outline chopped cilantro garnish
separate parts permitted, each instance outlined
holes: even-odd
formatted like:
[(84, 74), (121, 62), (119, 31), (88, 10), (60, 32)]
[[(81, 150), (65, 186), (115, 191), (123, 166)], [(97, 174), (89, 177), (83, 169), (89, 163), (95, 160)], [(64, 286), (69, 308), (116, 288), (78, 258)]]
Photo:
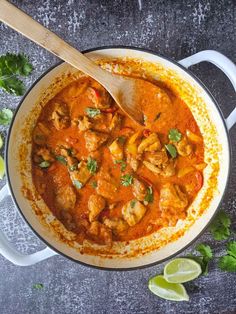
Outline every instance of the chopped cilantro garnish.
[(48, 161), (42, 161), (39, 165), (39, 167), (44, 168), (48, 168), (50, 166), (50, 162)]
[(151, 186), (150, 185), (147, 189), (146, 195), (144, 200), (144, 204), (147, 205), (149, 203), (153, 202), (153, 198), (154, 198), (153, 194), (153, 190)]
[(171, 156), (172, 158), (176, 158), (177, 155), (177, 151), (174, 145), (170, 144), (166, 144), (168, 145), (165, 145), (165, 147)]
[(121, 183), (122, 185), (128, 187), (126, 186), (130, 186), (133, 182), (133, 176), (130, 174), (126, 174), (122, 176), (121, 177)]
[(91, 186), (94, 188), (98, 187), (97, 186), (97, 182), (96, 181), (92, 181), (94, 182), (91, 182)]
[(74, 179), (73, 182), (74, 186), (78, 189), (81, 189), (83, 185), (79, 180)]
[(118, 138), (118, 142), (122, 144), (124, 144), (126, 140), (126, 137), (124, 136), (119, 136)]
[(181, 140), (182, 136), (182, 134), (178, 131), (179, 130), (174, 128), (169, 130), (168, 138), (173, 142), (179, 142)]
[(97, 170), (98, 167), (97, 162), (96, 160), (91, 158), (92, 157), (89, 157), (87, 163), (87, 168), (91, 174), (95, 174)]
[(123, 160), (115, 160), (116, 165), (117, 164), (120, 164), (121, 166), (121, 170), (122, 172), (125, 171), (125, 170), (127, 166), (126, 162)]
[(136, 200), (134, 199), (130, 201), (130, 204), (131, 208), (134, 208), (136, 203)]
[(66, 158), (60, 155), (58, 155), (54, 158), (57, 158), (55, 159), (61, 163), (61, 164), (66, 165), (67, 165), (67, 163)]
[(89, 107), (85, 109), (86, 114), (90, 117), (93, 118), (100, 114), (101, 114), (101, 113), (100, 109), (95, 108), (91, 108)]

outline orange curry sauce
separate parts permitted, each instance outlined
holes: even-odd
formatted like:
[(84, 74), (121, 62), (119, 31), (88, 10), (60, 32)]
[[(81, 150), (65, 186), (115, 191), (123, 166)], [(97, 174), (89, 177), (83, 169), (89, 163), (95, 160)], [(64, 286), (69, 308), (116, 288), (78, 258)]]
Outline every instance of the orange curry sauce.
[(142, 109), (145, 116), (145, 127), (139, 126), (120, 111), (103, 87), (90, 78), (82, 77), (67, 86), (45, 105), (39, 117), (33, 133), (32, 164), (33, 180), (37, 190), (54, 215), (62, 222), (67, 229), (77, 234), (77, 241), (81, 244), (85, 238), (101, 244), (112, 244), (112, 241), (127, 241), (142, 237), (166, 226), (175, 226), (178, 220), (186, 217), (188, 208), (201, 188), (203, 183), (204, 155), (204, 149), (202, 136), (192, 114), (186, 104), (162, 84), (160, 86), (160, 93), (154, 95), (151, 90), (146, 90), (148, 103), (142, 102)]

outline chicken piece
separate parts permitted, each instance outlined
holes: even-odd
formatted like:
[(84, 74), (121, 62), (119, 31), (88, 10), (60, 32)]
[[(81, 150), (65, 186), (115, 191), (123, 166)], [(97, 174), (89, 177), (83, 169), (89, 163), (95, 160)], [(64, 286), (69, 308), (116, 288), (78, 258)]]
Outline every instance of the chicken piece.
[(36, 144), (41, 146), (46, 144), (48, 136), (49, 136), (50, 132), (50, 131), (43, 123), (39, 122), (36, 126), (33, 131), (33, 140)]
[(73, 183), (77, 189), (78, 189), (82, 188), (91, 177), (92, 175), (88, 169), (87, 167), (87, 163), (85, 161), (81, 161), (78, 165), (78, 169), (74, 171), (70, 172), (70, 177)]
[(93, 83), (93, 86), (88, 88), (87, 92), (88, 94), (88, 96), (93, 103), (96, 108), (102, 109), (106, 109), (110, 107), (112, 102), (112, 99), (110, 95), (106, 90), (105, 88), (100, 85), (96, 84), (98, 83)]
[(93, 221), (87, 231), (87, 235), (89, 235), (94, 241), (99, 243), (101, 244), (105, 244), (111, 246), (112, 244), (112, 233), (110, 229), (108, 227), (97, 221)]
[(187, 138), (184, 136), (179, 142), (175, 142), (174, 144), (179, 154), (180, 155), (186, 157), (184, 156), (188, 156), (192, 153), (193, 149), (192, 145), (188, 142)]
[(147, 188), (146, 184), (142, 182), (142, 181), (135, 178), (134, 177), (132, 188), (133, 193), (136, 199), (140, 201), (144, 201), (145, 197), (147, 193)]
[(161, 149), (161, 144), (159, 139), (157, 133), (151, 133), (147, 138), (143, 139), (138, 147), (138, 153), (143, 153), (144, 151), (151, 152), (157, 151)]
[(95, 221), (97, 217), (105, 207), (106, 203), (104, 198), (102, 196), (94, 194), (90, 196), (88, 201), (89, 217), (89, 221), (91, 222)]
[(69, 110), (67, 105), (62, 103), (55, 103), (54, 105), (54, 109), (51, 116), (51, 119), (55, 128), (58, 130), (64, 129), (69, 127), (70, 125), (70, 119)]
[(112, 131), (112, 130), (120, 128), (122, 120), (122, 116), (118, 113), (115, 113), (113, 117), (112, 118), (111, 122), (109, 126), (109, 130)]
[(175, 161), (173, 160), (171, 160), (165, 165), (160, 173), (162, 176), (166, 177), (170, 177), (175, 175), (176, 171), (175, 166)]
[(80, 131), (86, 131), (90, 129), (92, 125), (92, 123), (90, 122), (88, 117), (86, 116), (81, 117), (83, 118), (78, 119), (78, 127)]
[(97, 183), (97, 187), (96, 189), (97, 193), (105, 198), (112, 199), (114, 199), (116, 195), (117, 191), (117, 188), (115, 184), (110, 181), (103, 179), (98, 179)]
[(149, 170), (156, 174), (160, 174), (161, 173), (161, 169), (149, 162), (144, 160), (143, 163)]
[(138, 169), (139, 165), (139, 161), (138, 159), (131, 155), (127, 155), (127, 162), (133, 170), (134, 171), (136, 172)]
[(167, 164), (169, 160), (168, 156), (166, 152), (166, 150), (162, 150), (162, 151), (151, 153), (147, 156), (148, 161), (154, 165), (158, 167), (162, 167), (166, 165)]
[(119, 142), (119, 140), (117, 139), (112, 142), (112, 143), (109, 147), (109, 149), (114, 161), (117, 160), (122, 160), (123, 158), (123, 144)]
[(130, 200), (122, 209), (122, 214), (124, 219), (128, 224), (129, 226), (133, 226), (135, 225), (142, 219), (146, 212), (146, 207), (140, 202), (136, 200)]
[(103, 222), (105, 226), (106, 225), (109, 228), (116, 234), (118, 234), (124, 231), (129, 228), (129, 224), (128, 226), (127, 222), (120, 218), (114, 217), (116, 218), (108, 219), (110, 218), (105, 218)]
[(75, 207), (76, 199), (76, 194), (73, 187), (69, 185), (65, 186), (63, 186), (59, 188), (56, 192), (56, 199), (55, 197), (57, 207), (61, 210), (71, 210)]
[(175, 209), (173, 210), (183, 209), (188, 205), (188, 201), (187, 197), (185, 193), (181, 191), (180, 187), (178, 185), (170, 183), (167, 183), (161, 188), (160, 193), (160, 199), (159, 203), (161, 210), (164, 210), (170, 208)]
[(86, 141), (86, 147), (89, 152), (92, 152), (97, 150), (100, 146), (106, 142), (108, 138), (108, 134), (103, 133), (99, 132), (97, 132), (89, 130), (84, 133), (85, 143)]
[(39, 148), (36, 152), (36, 154), (34, 156), (34, 161), (37, 162), (46, 161), (53, 162), (54, 160), (54, 158), (52, 154), (49, 150), (48, 148)]

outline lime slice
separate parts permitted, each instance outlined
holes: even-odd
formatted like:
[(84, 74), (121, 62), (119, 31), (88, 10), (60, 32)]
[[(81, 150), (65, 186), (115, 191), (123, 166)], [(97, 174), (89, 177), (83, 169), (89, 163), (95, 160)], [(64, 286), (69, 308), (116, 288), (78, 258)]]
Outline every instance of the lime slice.
[(3, 178), (5, 171), (5, 167), (3, 158), (0, 156), (0, 179), (4, 179)]
[(148, 286), (151, 292), (164, 299), (174, 301), (189, 301), (189, 297), (186, 291), (184, 286), (181, 284), (174, 283), (170, 283), (166, 281), (163, 275), (159, 275), (154, 277), (149, 280)]
[(197, 262), (191, 259), (185, 258), (176, 258), (168, 263), (165, 267), (164, 270), (164, 276), (167, 281), (171, 283), (182, 283), (190, 281), (198, 277), (201, 273), (202, 272), (201, 267)]
[(1, 134), (0, 135), (0, 148), (2, 148), (3, 144), (3, 140)]

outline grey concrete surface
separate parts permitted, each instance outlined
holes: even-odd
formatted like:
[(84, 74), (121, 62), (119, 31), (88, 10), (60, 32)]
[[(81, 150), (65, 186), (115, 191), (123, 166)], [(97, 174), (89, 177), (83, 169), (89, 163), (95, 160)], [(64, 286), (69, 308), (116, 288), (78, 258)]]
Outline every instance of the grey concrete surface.
[[(217, 1), (213, 0), (162, 1), (82, 0), (51, 0), (26, 1), (16, 0), (15, 4), (79, 49), (86, 49), (106, 45), (128, 45), (147, 48), (174, 59), (178, 60), (204, 49), (214, 49), (223, 53), (236, 63), (236, 2), (228, 0)], [(24, 268), (15, 266), (0, 256), (0, 314), (51, 313), (63, 314), (80, 313), (209, 313), (236, 313), (236, 291), (235, 284), (236, 274), (223, 273), (217, 268), (216, 259), (211, 263), (208, 275), (185, 285), (191, 298), (189, 302), (176, 303), (159, 299), (148, 291), (147, 282), (149, 277), (161, 272), (164, 264), (130, 272), (109, 272), (93, 269), (78, 265), (62, 257), (55, 257), (34, 266)], [(33, 73), (26, 81), (28, 88), (48, 68), (58, 62), (58, 59), (0, 23), (0, 55), (9, 52), (24, 52), (30, 57), (35, 69)], [(0, 226), (21, 252), (33, 252), (45, 246), (34, 235), (19, 216), (10, 198), (8, 198), (0, 205)], [(236, 104), (235, 94), (231, 85), (225, 76), (211, 64), (203, 63), (191, 69), (207, 86), (218, 102), (226, 117)], [(233, 157), (230, 181), (224, 199), (222, 206), (232, 217), (234, 230), (236, 230), (236, 162), (236, 126), (230, 133), (233, 150)], [(214, 242), (207, 231), (198, 241), (210, 244), (217, 256), (224, 253), (225, 242)], [(21, 98), (9, 96), (0, 91), (0, 107), (16, 108)], [(41, 290), (33, 289), (34, 283), (42, 283), (45, 287)], [(7, 127), (0, 127), (0, 132), (6, 135)], [(194, 249), (194, 245), (180, 255), (184, 255)], [(0, 181), (2, 187), (5, 181)]]

